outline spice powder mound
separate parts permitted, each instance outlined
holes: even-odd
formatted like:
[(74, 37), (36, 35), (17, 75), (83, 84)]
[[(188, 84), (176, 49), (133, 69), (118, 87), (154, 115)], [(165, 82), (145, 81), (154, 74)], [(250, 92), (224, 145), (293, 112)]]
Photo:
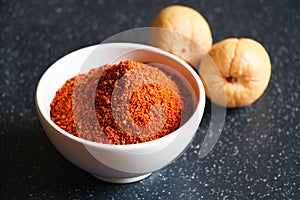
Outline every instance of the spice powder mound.
[(191, 98), (186, 95), (181, 94), (185, 89), (175, 83), (171, 77), (158, 68), (130, 60), (126, 60), (114, 65), (108, 65), (93, 69), (88, 73), (78, 75), (68, 80), (57, 92), (50, 106), (50, 112), (51, 120), (61, 128), (71, 134), (78, 137), (92, 141), (109, 144), (133, 144), (145, 142), (157, 139), (169, 134), (179, 128), (181, 124), (185, 122), (193, 109), (185, 109)]

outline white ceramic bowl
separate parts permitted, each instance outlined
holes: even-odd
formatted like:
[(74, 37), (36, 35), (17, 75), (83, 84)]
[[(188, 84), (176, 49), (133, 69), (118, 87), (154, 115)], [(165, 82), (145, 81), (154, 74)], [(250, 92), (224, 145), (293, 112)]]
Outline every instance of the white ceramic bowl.
[[(151, 173), (164, 167), (178, 157), (188, 146), (194, 137), (203, 115), (205, 104), (205, 93), (203, 85), (200, 79), (190, 66), (179, 58), (172, 54), (156, 48), (144, 45), (131, 43), (106, 43), (87, 47), (68, 54), (57, 61), (44, 73), (39, 82), (36, 91), (36, 106), (38, 115), (42, 125), (48, 137), (57, 150), (72, 163), (102, 180), (117, 183), (127, 183), (140, 180), (151, 174)], [(159, 63), (171, 66), (176, 72), (180, 73), (189, 84), (195, 94), (196, 100), (195, 110), (191, 117), (178, 129), (172, 133), (159, 139), (144, 143), (127, 145), (119, 145), (101, 144), (76, 137), (66, 132), (57, 126), (50, 118), (50, 104), (54, 97), (57, 90), (64, 84), (66, 80), (73, 77), (78, 74), (87, 72), (92, 68), (98, 67), (107, 64), (117, 63), (125, 59), (131, 59), (142, 62), (148, 62)]]

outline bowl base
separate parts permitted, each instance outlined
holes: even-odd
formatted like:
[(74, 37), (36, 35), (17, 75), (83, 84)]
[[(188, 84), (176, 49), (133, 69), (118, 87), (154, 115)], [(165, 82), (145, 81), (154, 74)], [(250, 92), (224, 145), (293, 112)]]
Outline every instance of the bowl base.
[(112, 183), (116, 183), (120, 184), (131, 183), (139, 181), (146, 178), (152, 174), (153, 173), (149, 173), (147, 174), (135, 177), (127, 178), (112, 178), (102, 177), (97, 175), (91, 174), (95, 177), (103, 181), (109, 182)]

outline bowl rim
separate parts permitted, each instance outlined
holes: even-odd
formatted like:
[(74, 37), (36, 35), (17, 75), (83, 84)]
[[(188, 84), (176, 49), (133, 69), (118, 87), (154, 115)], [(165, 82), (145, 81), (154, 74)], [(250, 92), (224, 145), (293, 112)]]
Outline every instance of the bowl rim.
[[(156, 146), (158, 142), (164, 143), (165, 140), (169, 140), (173, 137), (177, 137), (180, 132), (179, 130), (186, 126), (190, 123), (192, 118), (197, 117), (194, 115), (201, 115), (199, 122), (201, 121), (205, 106), (206, 97), (204, 87), (202, 81), (198, 75), (191, 66), (182, 59), (175, 55), (159, 48), (143, 44), (128, 42), (114, 42), (112, 43), (102, 43), (94, 45), (84, 47), (68, 53), (55, 61), (45, 71), (40, 78), (36, 87), (35, 98), (35, 103), (37, 111), (44, 120), (53, 128), (65, 137), (77, 142), (90, 146), (90, 147), (103, 148), (107, 150), (115, 150), (117, 146), (117, 148), (121, 150), (128, 151), (133, 150), (137, 148), (150, 146)], [(150, 50), (168, 57), (174, 60), (185, 68), (192, 76), (196, 82), (197, 86), (199, 90), (199, 97), (195, 107), (194, 111), (187, 121), (183, 124), (177, 129), (169, 134), (163, 137), (154, 140), (141, 143), (133, 144), (116, 145), (112, 144), (105, 144), (87, 140), (73, 135), (62, 129), (52, 121), (46, 112), (45, 109), (41, 109), (42, 101), (40, 98), (41, 84), (48, 73), (56, 63), (72, 54), (82, 51), (98, 47), (99, 45), (104, 46), (117, 46), (115, 47), (125, 46), (145, 50)], [(200, 113), (196, 112), (200, 109)]]

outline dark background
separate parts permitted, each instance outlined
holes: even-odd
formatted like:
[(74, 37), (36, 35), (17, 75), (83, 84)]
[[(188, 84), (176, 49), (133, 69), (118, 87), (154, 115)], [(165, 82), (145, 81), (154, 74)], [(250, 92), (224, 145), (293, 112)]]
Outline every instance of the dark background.
[[(0, 0), (0, 171), (0, 199), (300, 199), (300, 118), (299, 114), (300, 72), (300, 0), (254, 0), (250, 1), (238, 0), (209, 0), (187, 1), (151, 0), (143, 1), (133, 0), (129, 1), (105, 0), (92, 1), (58, 0), (43, 1), (39, 0)], [(189, 6), (199, 11), (207, 20), (210, 25), (215, 43), (229, 37), (250, 37), (262, 43), (270, 54), (272, 65), (272, 75), (268, 88), (262, 97), (252, 105), (242, 108), (228, 110), (222, 135), (211, 153), (201, 160), (198, 155), (202, 137), (206, 132), (210, 119), (210, 112), (205, 112), (201, 125), (192, 144), (180, 158), (166, 167), (154, 173), (148, 178), (134, 184), (116, 185), (100, 181), (66, 161), (54, 148), (46, 136), (38, 120), (34, 103), (35, 88), (40, 77), (51, 64), (64, 55), (80, 48), (98, 43), (115, 34), (129, 29), (149, 26), (152, 19), (159, 10), (170, 4), (180, 4)], [(211, 107), (208, 101), (207, 108)]]

